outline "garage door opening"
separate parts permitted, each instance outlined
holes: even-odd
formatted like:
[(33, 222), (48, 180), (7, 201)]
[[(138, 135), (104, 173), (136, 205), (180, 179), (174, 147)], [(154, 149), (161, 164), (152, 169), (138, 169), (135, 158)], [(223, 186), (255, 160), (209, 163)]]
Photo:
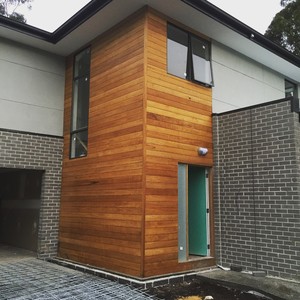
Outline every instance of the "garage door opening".
[(0, 168), (0, 243), (36, 252), (38, 248), (38, 235), (41, 198), (42, 181), (43, 171), (36, 170), (10, 169)]

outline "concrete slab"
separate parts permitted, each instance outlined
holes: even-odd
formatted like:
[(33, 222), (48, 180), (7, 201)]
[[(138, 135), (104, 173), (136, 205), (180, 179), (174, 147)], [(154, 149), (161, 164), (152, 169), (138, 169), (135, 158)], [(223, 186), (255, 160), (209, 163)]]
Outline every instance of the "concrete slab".
[(218, 269), (215, 269), (210, 271), (199, 273), (198, 276), (199, 276), (220, 282), (230, 284), (239, 285), (250, 291), (257, 291), (267, 295), (273, 295), (282, 299), (291, 300), (300, 299), (300, 282), (296, 281), (288, 280), (284, 280), (279, 278), (269, 277), (256, 277), (250, 274), (246, 274), (241, 272), (230, 271), (226, 271)]
[(0, 264), (6, 262), (8, 262), (20, 260), (31, 258), (36, 258), (37, 256), (38, 255), (34, 252), (27, 250), (10, 246), (8, 245), (0, 244)]

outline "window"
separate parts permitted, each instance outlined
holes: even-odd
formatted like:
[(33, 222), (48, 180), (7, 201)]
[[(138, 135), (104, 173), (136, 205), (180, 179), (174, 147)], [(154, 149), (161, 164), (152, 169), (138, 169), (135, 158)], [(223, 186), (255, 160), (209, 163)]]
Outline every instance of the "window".
[(168, 38), (167, 69), (168, 73), (179, 77), (185, 79), (207, 85), (208, 86), (212, 86), (213, 82), (212, 75), (210, 48), (210, 43), (207, 41), (180, 29), (168, 23), (167, 35), (168, 33)]
[(287, 80), (285, 80), (285, 97), (291, 97), (298, 98), (298, 92), (297, 87), (298, 89), (297, 85)]
[(73, 83), (72, 113), (71, 124), (71, 130), (70, 157), (73, 158), (82, 157), (87, 155), (88, 139), (88, 122), (89, 100), (90, 76), (90, 48), (87, 48), (75, 56), (74, 62)]

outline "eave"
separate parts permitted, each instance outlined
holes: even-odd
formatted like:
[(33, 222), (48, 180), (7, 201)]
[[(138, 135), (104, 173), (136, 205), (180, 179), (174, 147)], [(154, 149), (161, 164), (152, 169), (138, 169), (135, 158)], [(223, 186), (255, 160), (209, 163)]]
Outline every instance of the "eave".
[(300, 57), (295, 56), (294, 54), (288, 51), (284, 48), (275, 43), (268, 39), (263, 35), (256, 31), (252, 28), (241, 22), (237, 19), (226, 13), (209, 2), (204, 0), (181, 0), (185, 3), (200, 11), (206, 15), (234, 31), (243, 36), (250, 39), (255, 43), (277, 55), (297, 66), (300, 67)]
[(26, 24), (21, 24), (6, 18), (0, 17), (0, 36), (37, 48), (45, 50), (62, 56), (66, 56), (75, 51), (90, 41), (139, 9), (146, 5), (150, 6), (168, 16), (210, 37), (211, 39), (223, 44), (248, 57), (271, 68), (276, 71), (295, 81), (300, 82), (300, 58), (294, 55), (278, 45), (272, 42), (256, 31), (223, 11), (207, 1), (203, 0), (172, 0), (172, 6), (167, 0), (163, 1), (159, 0), (93, 0), (81, 10), (54, 32), (50, 33), (30, 26)]

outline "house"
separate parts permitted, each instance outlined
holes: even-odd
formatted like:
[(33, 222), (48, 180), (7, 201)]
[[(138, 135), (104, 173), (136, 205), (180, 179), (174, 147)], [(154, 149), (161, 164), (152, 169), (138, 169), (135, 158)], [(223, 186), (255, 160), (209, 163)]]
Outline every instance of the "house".
[(139, 279), (145, 279), (220, 265), (238, 265), (248, 270), (264, 270), (270, 275), (296, 278), (299, 274), (300, 177), (299, 110), (300, 59), (266, 39), (260, 34), (206, 1), (113, 0), (93, 1), (52, 34), (2, 18), (0, 58), (1, 68), (0, 109), (0, 175), (6, 187), (1, 189), (1, 242), (35, 250), (40, 258), (57, 256), (62, 259)]

